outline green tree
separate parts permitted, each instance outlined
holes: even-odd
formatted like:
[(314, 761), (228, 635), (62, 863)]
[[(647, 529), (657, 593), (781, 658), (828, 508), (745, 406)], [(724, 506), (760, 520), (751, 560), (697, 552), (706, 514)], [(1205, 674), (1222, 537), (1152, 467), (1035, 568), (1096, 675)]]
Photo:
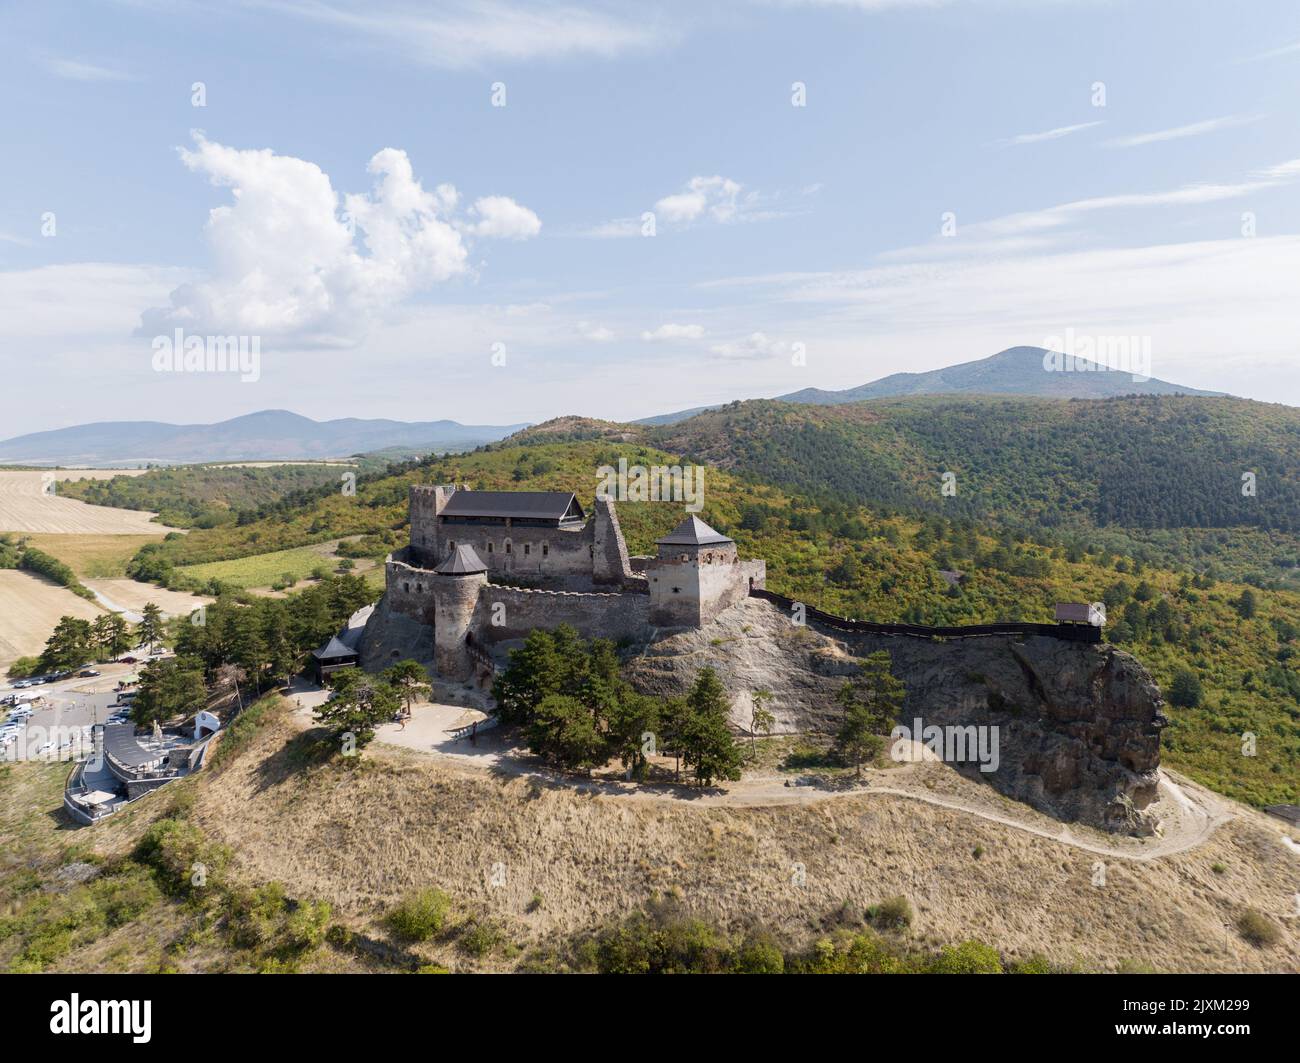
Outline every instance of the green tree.
[(660, 704), (656, 699), (625, 689), (612, 707), (607, 719), (607, 737), (610, 753), (617, 756), (632, 778), (643, 779), (649, 762), (646, 753), (646, 735), (651, 735), (657, 746), (660, 727)]
[(844, 717), (836, 737), (836, 752), (855, 765), (856, 773), (860, 778), (862, 763), (876, 755), (883, 746), (882, 732), (887, 731), (902, 711), (905, 691), (904, 684), (892, 674), (888, 651), (876, 651), (863, 660), (857, 676), (845, 682), (837, 694), (837, 700), (844, 709)]
[(207, 692), (202, 661), (185, 655), (151, 662), (141, 670), (138, 694), (132, 706), (132, 720), (142, 727), (200, 710), (206, 702)]
[(41, 671), (63, 671), (78, 668), (92, 659), (94, 653), (91, 621), (70, 616), (64, 616), (59, 621), (48, 640), (40, 660)]
[(392, 718), (402, 703), (399, 695), (390, 685), (356, 669), (347, 669), (334, 674), (330, 679), (334, 689), (332, 696), (314, 711), (315, 720), (323, 724), (336, 740), (344, 741), (351, 735), (354, 748), (358, 750), (369, 744), (378, 725)]
[(686, 700), (687, 714), (682, 726), (679, 741), (683, 762), (693, 769), (697, 781), (704, 786), (710, 786), (718, 779), (740, 779), (742, 758), (740, 750), (728, 725), (730, 703), (720, 679), (711, 667), (706, 666), (700, 670)]
[(1200, 704), (1203, 696), (1202, 686), (1199, 678), (1195, 671), (1185, 667), (1179, 667), (1173, 674), (1168, 691), (1168, 700), (1175, 706), (1187, 708), (1194, 708)]
[(142, 610), (142, 618), (137, 628), (136, 635), (139, 640), (138, 645), (143, 647), (147, 646), (150, 653), (154, 652), (157, 644), (162, 640), (164, 633), (163, 619), (160, 608), (154, 602), (148, 602)]
[(1253, 591), (1248, 588), (1243, 590), (1241, 594), (1234, 604), (1239, 616), (1245, 619), (1251, 619), (1255, 617), (1257, 608), (1257, 600)]
[(528, 728), (530, 749), (549, 758), (566, 769), (589, 769), (605, 762), (608, 754), (604, 735), (600, 731), (593, 709), (574, 696), (554, 694), (547, 697), (537, 706), (533, 719)]
[(414, 699), (428, 695), (431, 689), (425, 668), (415, 660), (407, 659), (394, 664), (382, 672), (384, 680), (394, 688), (405, 701), (406, 709), (409, 714)]

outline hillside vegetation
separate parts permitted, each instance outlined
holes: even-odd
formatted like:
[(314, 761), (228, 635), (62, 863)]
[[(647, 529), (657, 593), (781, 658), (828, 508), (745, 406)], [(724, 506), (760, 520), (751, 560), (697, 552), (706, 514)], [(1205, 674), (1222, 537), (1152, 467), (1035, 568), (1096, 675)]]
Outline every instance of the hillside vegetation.
[[(883, 511), (823, 494), (816, 499), (710, 466), (706, 473), (703, 519), (736, 539), (743, 555), (767, 559), (769, 588), (840, 615), (941, 625), (1005, 620), (1050, 621), (1056, 601), (1106, 601), (1111, 622), (1106, 635), (1143, 661), (1172, 700), (1164, 742), (1165, 762), (1227, 795), (1258, 805), (1300, 798), (1294, 765), (1300, 758), (1300, 678), (1296, 656), (1300, 593), (1226, 580), (1189, 565), (1161, 563), (1159, 552), (1128, 552), (1063, 530), (991, 531), (973, 519)], [(195, 531), (146, 546), (132, 563), (134, 573), (216, 593), (217, 586), (196, 587), (180, 566), (296, 548), (347, 534), (363, 535), (350, 552), (387, 551), (406, 542), (407, 488), (410, 483), (465, 482), (478, 489), (574, 490), (589, 507), (601, 464), (672, 464), (675, 456), (642, 444), (598, 438), (580, 442), (530, 442), (401, 466), (391, 474), (360, 477), (355, 496), (319, 492), (310, 503), (246, 524)], [(630, 551), (643, 554), (682, 517), (679, 504), (622, 503), (617, 511)], [(1242, 755), (1245, 733), (1256, 735), (1254, 756)], [(963, 573), (954, 587), (940, 570)]]

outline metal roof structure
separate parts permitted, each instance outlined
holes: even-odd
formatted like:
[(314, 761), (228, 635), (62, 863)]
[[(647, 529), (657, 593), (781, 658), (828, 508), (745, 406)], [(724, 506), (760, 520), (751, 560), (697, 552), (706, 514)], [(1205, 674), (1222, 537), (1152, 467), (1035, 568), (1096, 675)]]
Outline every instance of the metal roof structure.
[(450, 575), (465, 575), (483, 573), (487, 572), (487, 567), (470, 545), (463, 544), (457, 546), (434, 570), (437, 574)]
[(452, 494), (439, 513), (439, 517), (470, 518), (568, 520), (585, 520), (585, 514), (572, 492), (531, 492), (458, 490)]
[(699, 546), (735, 542), (732, 539), (719, 533), (697, 517), (692, 515), (683, 520), (669, 535), (656, 540), (656, 544), (667, 545), (690, 545)]
[(142, 747), (135, 739), (133, 726), (129, 724), (104, 726), (104, 750), (107, 755), (121, 764), (134, 769), (141, 769), (159, 764), (167, 756), (167, 751), (156, 749), (152, 750)]

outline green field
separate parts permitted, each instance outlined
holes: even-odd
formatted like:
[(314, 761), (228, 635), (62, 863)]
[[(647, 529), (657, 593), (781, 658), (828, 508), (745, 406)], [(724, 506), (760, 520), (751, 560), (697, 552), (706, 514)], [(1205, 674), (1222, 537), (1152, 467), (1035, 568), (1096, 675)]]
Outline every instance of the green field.
[(268, 586), (289, 575), (299, 580), (309, 578), (316, 567), (323, 565), (332, 570), (339, 561), (333, 555), (333, 543), (326, 543), (254, 555), (248, 557), (181, 567), (177, 571), (184, 576), (203, 582), (216, 579), (234, 590)]

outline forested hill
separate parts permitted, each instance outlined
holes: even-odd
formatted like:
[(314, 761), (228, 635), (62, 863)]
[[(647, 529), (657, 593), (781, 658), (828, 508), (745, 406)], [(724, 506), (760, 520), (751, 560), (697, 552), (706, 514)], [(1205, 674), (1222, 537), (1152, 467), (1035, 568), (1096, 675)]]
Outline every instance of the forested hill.
[[(734, 403), (672, 425), (643, 428), (645, 440), (671, 452), (812, 495), (830, 495), (869, 505), (970, 517), (1002, 517), (1046, 527), (1115, 525), (1130, 528), (1257, 528), (1300, 533), (1300, 409), (1225, 397), (1137, 396), (1095, 400), (933, 396), (819, 407), (770, 401)], [(943, 495), (944, 472), (952, 472), (956, 495)], [(1243, 493), (1243, 475), (1254, 473), (1254, 495)]]

